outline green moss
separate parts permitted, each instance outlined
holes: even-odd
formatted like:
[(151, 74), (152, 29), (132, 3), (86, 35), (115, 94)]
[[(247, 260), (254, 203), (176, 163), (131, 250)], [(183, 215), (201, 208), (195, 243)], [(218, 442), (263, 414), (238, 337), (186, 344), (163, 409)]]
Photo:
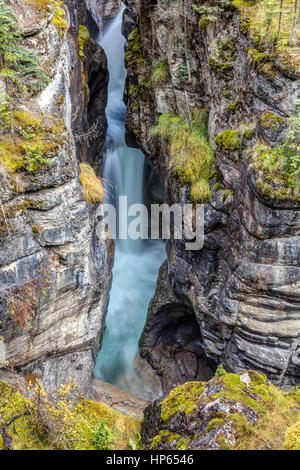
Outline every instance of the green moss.
[(208, 17), (204, 17), (199, 21), (199, 25), (201, 29), (205, 29), (210, 23), (211, 25), (211, 21)]
[(39, 234), (43, 231), (42, 227), (41, 227), (37, 225), (33, 225), (32, 228), (32, 232), (35, 234)]
[(242, 33), (247, 34), (248, 34), (250, 29), (250, 25), (248, 21), (247, 21), (240, 23), (240, 29)]
[(161, 417), (162, 421), (168, 422), (174, 414), (179, 413), (183, 413), (188, 415), (192, 413), (197, 406), (198, 399), (205, 388), (205, 383), (193, 382), (188, 382), (183, 385), (179, 386), (171, 391), (168, 397), (162, 402), (162, 406)]
[(179, 450), (183, 451), (188, 449), (189, 443), (190, 443), (190, 439), (186, 438), (182, 438), (178, 441), (176, 449)]
[(85, 26), (81, 25), (79, 25), (78, 32), (78, 39), (79, 51), (79, 55), (82, 60), (85, 60), (85, 52), (84, 52), (87, 45), (90, 41), (90, 34), (88, 30)]
[(57, 0), (25, 0), (29, 3), (35, 5), (37, 9), (45, 12), (45, 15), (48, 15), (50, 8), (53, 13), (52, 23), (56, 28), (60, 36), (63, 37), (68, 25), (66, 19), (65, 11), (63, 7), (63, 1)]
[(251, 139), (254, 135), (256, 131), (256, 129), (252, 127), (250, 127), (244, 130), (243, 131), (243, 136), (247, 139)]
[(218, 435), (216, 440), (219, 445), (221, 450), (230, 450), (231, 448), (231, 447), (228, 443), (224, 435), (225, 434), (221, 434), (219, 435)]
[(136, 26), (131, 33), (128, 38), (127, 51), (126, 49), (125, 58), (126, 65), (127, 67), (132, 66), (136, 66), (141, 64), (145, 62), (145, 60), (142, 56), (141, 36), (139, 30), (140, 29)]
[(223, 97), (225, 97), (227, 99), (231, 99), (232, 96), (231, 93), (227, 92), (223, 92)]
[[(235, 400), (246, 405), (251, 409), (258, 411), (262, 413), (266, 413), (268, 407), (272, 401), (272, 396), (270, 387), (267, 383), (266, 377), (253, 371), (249, 371), (251, 382), (248, 390), (245, 384), (240, 381), (240, 376), (236, 374), (228, 373), (224, 376), (220, 378), (221, 381), (224, 386), (223, 390), (214, 396), (214, 398), (225, 397), (231, 400)], [(255, 399), (257, 395), (258, 399)]]
[(105, 422), (104, 420), (101, 420), (94, 431), (92, 441), (93, 445), (96, 450), (108, 450), (112, 440), (112, 432), (111, 430)]
[(239, 105), (239, 99), (236, 99), (234, 103), (231, 103), (227, 104), (227, 108), (231, 111), (235, 111)]
[[(284, 446), (288, 449), (297, 449), (299, 445), (300, 421), (296, 421), (299, 415), (297, 406), (300, 402), (300, 390), (296, 388), (288, 393), (271, 384), (263, 374), (251, 370), (247, 371), (250, 379), (248, 386), (241, 379), (240, 375), (226, 372), (220, 367), (216, 376), (207, 383), (192, 382), (176, 387), (161, 404), (161, 425), (165, 428), (153, 440), (152, 448), (162, 443), (164, 448), (184, 450), (189, 447), (190, 442), (199, 438), (199, 428), (203, 437), (203, 422), (197, 419), (197, 409), (201, 410), (209, 404), (219, 400), (229, 400), (232, 404), (239, 403), (245, 406), (237, 407), (241, 411), (229, 413), (217, 411), (214, 407), (210, 408), (209, 421), (206, 425), (205, 432), (211, 432), (222, 449), (265, 449), (280, 449)], [(177, 433), (173, 433), (174, 423), (180, 422), (180, 415), (171, 420), (174, 415), (184, 413), (192, 417), (186, 420), (194, 422), (187, 436), (178, 429)], [(233, 440), (228, 442), (226, 437), (230, 428), (233, 430)], [(248, 408), (256, 413), (251, 414), (254, 419), (250, 421)]]
[(14, 136), (10, 132), (9, 128), (0, 141), (0, 163), (6, 169), (8, 173), (15, 173), (20, 171), (24, 171), (28, 173), (34, 173), (40, 169), (48, 167), (51, 163), (50, 157), (56, 154), (62, 141), (62, 133), (64, 129), (62, 122), (55, 115), (47, 116), (40, 116), (39, 119), (22, 110), (17, 110), (11, 113), (13, 117), (12, 122), (14, 130)]
[(235, 413), (229, 416), (230, 421), (233, 421), (233, 424), (235, 432), (236, 438), (245, 438), (252, 435), (254, 430), (253, 426), (248, 421), (246, 416), (239, 413)]
[(222, 74), (222, 73), (232, 69), (234, 65), (236, 58), (236, 39), (232, 36), (228, 36), (225, 40), (216, 42), (213, 46), (212, 52), (209, 58), (209, 63), (218, 75)]
[(285, 120), (279, 116), (271, 112), (267, 112), (262, 115), (262, 116), (260, 120), (260, 123), (263, 128), (268, 129), (272, 131), (276, 131), (281, 128), (284, 124)]
[(28, 47), (24, 40), (22, 33), (18, 28), (19, 20), (3, 0), (0, 0), (0, 61), (1, 65), (0, 76), (6, 81), (6, 91), (8, 95), (16, 97), (31, 95), (35, 94), (42, 90), (50, 81), (46, 73), (40, 66), (39, 60), (35, 52), (32, 48)]
[(226, 130), (218, 134), (216, 138), (215, 139), (216, 144), (222, 149), (226, 151), (235, 150), (239, 149), (241, 144), (240, 136), (240, 132), (238, 130), (232, 129), (230, 130)]
[(169, 431), (162, 430), (159, 434), (152, 439), (151, 444), (151, 449), (155, 449), (159, 443), (160, 444), (162, 442), (163, 438), (170, 435), (170, 433)]
[(205, 110), (199, 110), (195, 109), (193, 113), (193, 118), (191, 127), (187, 118), (171, 114), (167, 114), (161, 115), (157, 126), (150, 129), (150, 137), (162, 137), (169, 145), (171, 159), (170, 166), (175, 175), (179, 177), (180, 183), (191, 185), (191, 197), (194, 202), (207, 202), (210, 196), (211, 192), (209, 185), (209, 180), (214, 160), (214, 153), (208, 141), (207, 134), (207, 114)]
[(139, 87), (137, 84), (129, 83), (129, 89), (128, 93), (130, 97), (137, 98), (138, 98), (140, 94)]
[(209, 432), (215, 428), (224, 424), (224, 419), (220, 418), (213, 418), (208, 424), (206, 428), (206, 432), (208, 433)]
[(186, 437), (183, 437), (176, 433), (167, 431), (166, 430), (162, 430), (158, 435), (153, 438), (150, 445), (151, 449), (154, 449), (162, 442), (167, 445), (173, 449), (176, 448), (176, 450), (185, 450), (187, 449), (190, 442), (190, 439)]
[(226, 202), (228, 198), (233, 196), (235, 195), (235, 191), (232, 189), (228, 189), (230, 188), (226, 189), (225, 189), (222, 194), (222, 203), (226, 203)]
[(265, 52), (260, 52), (260, 51), (256, 49), (251, 48), (249, 49), (248, 50), (248, 54), (254, 64), (258, 65), (263, 63), (266, 62), (270, 61), (273, 57), (272, 55)]

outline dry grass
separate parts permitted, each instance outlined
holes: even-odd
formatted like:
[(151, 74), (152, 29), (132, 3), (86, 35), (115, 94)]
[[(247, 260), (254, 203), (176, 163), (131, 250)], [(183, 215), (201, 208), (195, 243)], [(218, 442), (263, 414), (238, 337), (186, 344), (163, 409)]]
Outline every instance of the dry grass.
[(80, 174), (79, 178), (82, 185), (84, 194), (88, 204), (91, 205), (91, 204), (103, 202), (104, 196), (104, 190), (102, 180), (96, 176), (94, 169), (90, 165), (86, 163), (80, 163)]
[(271, 385), (270, 392), (272, 395), (272, 400), (267, 410), (260, 418), (257, 423), (253, 428), (253, 431), (249, 439), (243, 440), (240, 448), (244, 449), (259, 450), (281, 450), (285, 448), (295, 448), (296, 437), (300, 440), (300, 422), (298, 419), (298, 429), (294, 431), (296, 417), (300, 410), (297, 406), (299, 397), (299, 393), (295, 396), (291, 393), (285, 392)]

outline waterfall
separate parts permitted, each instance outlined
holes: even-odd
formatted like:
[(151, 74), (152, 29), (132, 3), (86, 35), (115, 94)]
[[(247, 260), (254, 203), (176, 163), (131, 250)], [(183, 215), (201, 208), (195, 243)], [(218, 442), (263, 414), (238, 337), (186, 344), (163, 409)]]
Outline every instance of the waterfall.
[[(113, 273), (113, 280), (102, 347), (97, 357), (94, 374), (98, 378), (102, 380), (143, 398), (152, 398), (143, 391), (143, 381), (135, 371), (135, 359), (138, 352), (138, 341), (145, 322), (148, 306), (154, 291), (159, 267), (165, 258), (163, 242), (156, 240), (124, 240), (116, 239), (115, 263)], [(114, 204), (118, 212), (118, 196), (128, 196), (128, 207), (132, 204), (145, 202), (146, 195), (146, 158), (140, 150), (127, 147), (125, 141), (125, 120), (126, 108), (123, 101), (123, 93), (126, 76), (126, 70), (124, 64), (124, 48), (125, 40), (121, 33), (122, 20), (124, 5), (116, 18), (112, 22), (101, 43), (107, 55), (110, 78), (108, 92), (108, 103), (106, 111), (108, 122), (107, 145), (104, 168), (104, 174), (106, 194), (106, 201)], [(127, 221), (127, 214), (122, 213), (118, 221), (119, 225)]]

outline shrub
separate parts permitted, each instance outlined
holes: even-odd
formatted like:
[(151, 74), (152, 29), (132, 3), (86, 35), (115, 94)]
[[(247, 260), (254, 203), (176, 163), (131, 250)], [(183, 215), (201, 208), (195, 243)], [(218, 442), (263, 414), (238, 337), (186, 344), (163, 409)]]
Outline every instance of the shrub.
[(18, 326), (20, 330), (22, 330), (30, 326), (31, 319), (35, 316), (36, 308), (41, 298), (47, 295), (48, 290), (50, 286), (50, 280), (48, 277), (48, 271), (45, 267), (38, 270), (38, 275), (34, 278), (28, 280), (16, 282), (14, 285), (6, 285), (0, 288), (0, 297), (5, 309), (5, 319), (9, 318), (13, 320), (16, 326)]
[(219, 364), (215, 373), (215, 376), (218, 377), (226, 375), (227, 373), (223, 365), (224, 364)]
[(92, 205), (91, 204), (103, 202), (104, 196), (104, 190), (102, 180), (96, 176), (94, 169), (90, 165), (86, 163), (80, 163), (80, 174), (79, 178), (82, 185), (84, 194), (88, 204)]
[(105, 450), (109, 449), (109, 444), (111, 443), (112, 439), (112, 433), (106, 423), (102, 420), (98, 424), (94, 432), (92, 441), (93, 445), (96, 450)]
[(175, 77), (177, 82), (183, 84), (181, 83), (186, 83), (188, 80), (188, 70), (186, 65), (182, 64), (180, 64), (177, 69)]
[(181, 183), (185, 183), (191, 185), (191, 196), (193, 201), (201, 203), (208, 201), (211, 193), (209, 186), (209, 178), (214, 160), (214, 152), (207, 139), (207, 114), (205, 110), (195, 110), (193, 116), (191, 127), (187, 118), (168, 113), (161, 115), (157, 126), (150, 129), (150, 137), (161, 137), (169, 143), (170, 153), (171, 158), (170, 167), (176, 176), (178, 176)]

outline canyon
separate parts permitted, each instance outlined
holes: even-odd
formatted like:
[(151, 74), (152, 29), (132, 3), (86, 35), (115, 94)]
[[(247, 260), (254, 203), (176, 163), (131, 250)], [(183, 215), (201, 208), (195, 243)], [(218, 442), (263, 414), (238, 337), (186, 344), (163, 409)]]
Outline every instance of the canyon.
[[(17, 111), (42, 122), (44, 127), (59, 128), (60, 135), (50, 164), (35, 171), (11, 173), (0, 164), (0, 365), (0, 380), (15, 384), (16, 374), (24, 381), (39, 380), (47, 390), (56, 389), (71, 379), (75, 379), (79, 390), (92, 400), (105, 403), (123, 413), (141, 416), (144, 409), (143, 442), (149, 448), (156, 435), (157, 449), (167, 449), (163, 409), (155, 399), (165, 397), (179, 385), (208, 382), (199, 392), (209, 395), (227, 389), (214, 376), (221, 364), (229, 373), (240, 374), (253, 368), (254, 393), (260, 401), (259, 386), (289, 388), (300, 384), (300, 207), (299, 182), (290, 186), (278, 167), (273, 173), (259, 163), (266, 148), (272, 154), (290, 134), (294, 120), (299, 119), (300, 76), (298, 59), (279, 53), (263, 52), (263, 43), (251, 37), (248, 11), (225, 1), (219, 3), (212, 20), (207, 19), (195, 0), (172, 2), (168, 0), (114, 0), (66, 0), (60, 8), (64, 23), (57, 28), (55, 8), (51, 1), (45, 11), (35, 0), (6, 0), (7, 7), (13, 7), (26, 47), (34, 51), (50, 79), (39, 92), (28, 97), (16, 96)], [(109, 200), (113, 185), (136, 202), (178, 204), (204, 204), (205, 247), (197, 251), (186, 251), (184, 241), (172, 237), (164, 243), (160, 240), (132, 245), (111, 240), (108, 227), (103, 227), (104, 200), (88, 201), (82, 181), (82, 164), (87, 164), (104, 183), (105, 201)], [(192, 166), (192, 175), (200, 171), (200, 183), (184, 172), (186, 152), (200, 151), (204, 144), (207, 168)], [(25, 291), (33, 296), (30, 319), (22, 326), (14, 314), (14, 303)], [(193, 427), (194, 419), (175, 414), (166, 431), (186, 436), (180, 426)], [(205, 438), (190, 437), (193, 448), (219, 448), (215, 430)], [(112, 38), (105, 43), (105, 36), (116, 23), (123, 38), (116, 45), (122, 52), (108, 51)], [(228, 406), (228, 413), (241, 412), (253, 424), (258, 416), (246, 407), (239, 409), (220, 397), (220, 408)], [(197, 403), (197, 412), (206, 426), (212, 418), (203, 401)], [(0, 106), (6, 106), (7, 81), (0, 77)], [(113, 312), (125, 313), (121, 320), (111, 321)], [(116, 160), (122, 169), (121, 177), (117, 175)], [(193, 396), (193, 386), (187, 385), (186, 391)], [(182, 158), (176, 167), (176, 154)], [(228, 429), (228, 443), (233, 431)]]

